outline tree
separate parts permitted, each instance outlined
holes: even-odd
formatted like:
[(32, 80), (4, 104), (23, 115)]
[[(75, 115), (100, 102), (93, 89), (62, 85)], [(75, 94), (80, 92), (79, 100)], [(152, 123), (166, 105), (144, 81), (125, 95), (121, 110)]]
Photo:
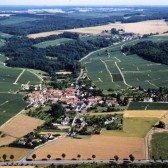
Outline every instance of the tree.
[(3, 154), (2, 157), (4, 161), (6, 160), (7, 156), (6, 154)]
[(77, 155), (78, 161), (80, 159), (81, 155), (79, 154)]
[(47, 158), (50, 159), (51, 157), (50, 153), (49, 155), (48, 153)]
[(93, 161), (96, 157), (96, 155), (92, 155)]
[(119, 159), (118, 155), (115, 155), (114, 158), (117, 162)]
[(33, 154), (32, 157), (34, 161), (36, 158), (36, 154)]
[(129, 156), (131, 162), (132, 160), (132, 163), (135, 159), (135, 157), (131, 154)]
[(13, 162), (14, 156), (14, 155), (10, 155), (10, 158)]
[(66, 154), (64, 152), (62, 155), (63, 160), (66, 156)]
[(164, 122), (163, 121), (159, 121), (159, 123), (156, 127), (165, 129), (166, 126)]

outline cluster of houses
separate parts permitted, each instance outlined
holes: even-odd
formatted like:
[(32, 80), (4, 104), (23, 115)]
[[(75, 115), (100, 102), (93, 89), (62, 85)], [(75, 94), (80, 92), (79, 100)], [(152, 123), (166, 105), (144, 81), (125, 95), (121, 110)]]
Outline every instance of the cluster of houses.
[(91, 96), (93, 95), (87, 96), (86, 97), (87, 93), (83, 91), (79, 88), (78, 89), (72, 88), (68, 88), (64, 90), (51, 90), (43, 89), (38, 91), (34, 91), (28, 94), (27, 96), (27, 100), (29, 104), (29, 106), (39, 107), (40, 106), (45, 106), (46, 102), (51, 101), (52, 103), (61, 102), (62, 102), (62, 105), (66, 108), (71, 106), (75, 111), (79, 111), (80, 112), (83, 110), (85, 110), (90, 107), (97, 104), (101, 104), (105, 103), (108, 106), (119, 106), (119, 105), (116, 98), (112, 98), (108, 100), (103, 100), (103, 97), (101, 96)]

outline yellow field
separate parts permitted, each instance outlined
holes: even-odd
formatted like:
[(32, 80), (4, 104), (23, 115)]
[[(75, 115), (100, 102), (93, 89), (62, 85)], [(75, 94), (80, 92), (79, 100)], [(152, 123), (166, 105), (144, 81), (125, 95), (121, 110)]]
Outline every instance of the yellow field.
[(10, 136), (6, 136), (2, 138), (0, 138), (0, 146), (7, 145), (11, 143), (17, 139), (15, 138)]
[(63, 75), (73, 74), (71, 73), (73, 72), (64, 71), (62, 72), (56, 72), (56, 74)]
[(14, 161), (20, 160), (22, 158), (29, 152), (32, 150), (28, 149), (18, 148), (7, 147), (3, 147), (1, 148), (0, 149), (0, 156), (2, 159), (2, 155), (5, 154), (7, 155), (7, 160), (10, 160), (10, 155), (14, 155)]
[(54, 135), (58, 134), (63, 135), (66, 133), (64, 132), (40, 132), (40, 135), (50, 134)]
[(140, 118), (138, 117), (143, 118), (162, 118), (167, 112), (168, 114), (168, 111), (164, 110), (128, 110), (130, 111), (126, 111), (125, 110), (124, 117), (128, 118), (126, 117), (131, 118)]
[(37, 128), (37, 126), (43, 125), (44, 121), (37, 119), (21, 114), (19, 115), (18, 115), (8, 122), (1, 127), (0, 126), (0, 131), (6, 134), (7, 135), (17, 138), (20, 138)]
[(52, 35), (57, 35), (67, 31), (70, 32), (75, 32), (83, 34), (101, 34), (103, 30), (110, 30), (113, 28), (119, 29), (123, 29), (127, 32), (131, 32), (140, 34), (144, 35), (143, 34), (157, 33), (162, 34), (162, 33), (167, 31), (168, 29), (168, 27), (165, 21), (163, 20), (149, 20), (151, 21), (147, 21), (132, 23), (120, 23), (110, 24), (99, 26), (91, 27), (81, 28), (65, 30), (54, 31), (46, 32), (41, 33), (33, 34), (28, 35), (29, 38), (35, 38), (44, 37)]
[(117, 154), (121, 159), (126, 158), (132, 153), (135, 157), (137, 159), (144, 159), (144, 139), (142, 138), (130, 137), (118, 137), (106, 135), (95, 135), (89, 138), (80, 139), (66, 138), (56, 141), (41, 148), (35, 152), (37, 156), (37, 160), (44, 158), (49, 154), (51, 154), (52, 158), (53, 159), (57, 158), (61, 158), (62, 153), (66, 153), (66, 158), (64, 159), (69, 159), (76, 158), (79, 153), (81, 156), (80, 160), (81, 159), (85, 159), (90, 158), (94, 154), (96, 155), (96, 159), (108, 159), (112, 158)]

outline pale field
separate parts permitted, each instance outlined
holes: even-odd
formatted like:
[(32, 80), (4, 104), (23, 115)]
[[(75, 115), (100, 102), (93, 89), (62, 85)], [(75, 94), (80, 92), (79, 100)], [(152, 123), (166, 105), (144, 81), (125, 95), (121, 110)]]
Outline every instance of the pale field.
[(125, 111), (124, 116), (124, 117), (133, 118), (162, 118), (167, 112), (168, 114), (168, 111), (162, 110), (127, 110), (129, 111)]
[(7, 147), (3, 147), (1, 148), (0, 149), (0, 156), (2, 159), (2, 155), (5, 154), (7, 155), (7, 160), (10, 160), (10, 155), (14, 155), (14, 161), (16, 161), (22, 159), (27, 153), (31, 151), (30, 149), (17, 148)]
[(34, 131), (34, 129), (38, 128), (36, 127), (41, 125), (45, 122), (44, 121), (37, 119), (21, 114), (18, 115), (5, 124), (0, 127), (0, 131), (6, 134), (7, 135), (9, 135), (16, 138), (20, 138), (29, 133), (30, 132)]
[(60, 134), (61, 136), (65, 134), (65, 132), (50, 132), (46, 131), (44, 132), (40, 132), (40, 135), (51, 134), (53, 135)]
[(12, 15), (13, 14), (0, 14), (0, 17), (8, 17)]
[(168, 115), (165, 115), (162, 119), (163, 122), (167, 125), (168, 125)]
[(114, 157), (114, 155), (118, 155), (120, 159), (127, 158), (128, 158), (130, 154), (134, 155), (136, 159), (144, 159), (145, 157), (144, 149), (145, 149), (144, 143), (144, 139), (142, 138), (130, 137), (119, 137), (107, 135), (94, 135), (89, 138), (79, 139), (75, 139), (67, 137), (60, 140), (54, 141), (54, 142), (43, 147), (34, 152), (37, 156), (37, 160), (39, 160), (47, 157), (48, 154), (51, 154), (52, 158), (50, 159), (60, 158), (63, 153), (67, 154), (65, 159), (70, 160), (73, 158), (77, 158), (78, 154), (82, 155), (80, 159), (85, 159), (92, 158), (93, 153), (94, 154), (96, 155), (96, 159), (109, 159)]
[(7, 136), (0, 138), (0, 146), (7, 145), (11, 143), (17, 139), (15, 138), (10, 136)]
[(56, 72), (56, 74), (61, 75), (65, 75), (72, 74), (72, 72), (64, 71), (62, 72)]
[(36, 166), (0, 166), (0, 168), (34, 168)]
[(86, 116), (92, 116), (105, 115), (113, 115), (120, 114), (124, 114), (124, 112), (98, 112), (94, 113), (85, 113), (81, 115)]
[(101, 34), (103, 30), (110, 30), (113, 28), (119, 29), (123, 29), (127, 32), (130, 32), (139, 34), (143, 35), (144, 34), (157, 33), (161, 34), (164, 32), (168, 31), (168, 27), (167, 23), (163, 20), (149, 20), (151, 21), (147, 21), (132, 23), (116, 23), (99, 26), (82, 28), (73, 29), (65, 30), (60, 30), (56, 31), (44, 32), (35, 34), (31, 34), (27, 36), (30, 38), (34, 38), (45, 37), (52, 35), (56, 35), (60, 34), (64, 32), (74, 32), (84, 34)]

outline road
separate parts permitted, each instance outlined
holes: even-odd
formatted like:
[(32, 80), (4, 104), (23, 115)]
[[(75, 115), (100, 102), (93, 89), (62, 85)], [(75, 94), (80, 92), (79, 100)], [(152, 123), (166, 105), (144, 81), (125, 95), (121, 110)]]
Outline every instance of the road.
[[(7, 162), (0, 162), (0, 166), (7, 165), (46, 165), (55, 164), (59, 165), (68, 164), (75, 164), (90, 163), (109, 163), (111, 162), (122, 163), (125, 161), (123, 160), (118, 160), (117, 162), (114, 160), (59, 160), (61, 161), (53, 160), (48, 160), (42, 161), (42, 160), (40, 161), (23, 161)], [(153, 162), (155, 161), (151, 160), (134, 160), (133, 164), (134, 163), (148, 163)], [(155, 162), (160, 163), (163, 161), (160, 160), (156, 160)], [(168, 160), (164, 160), (163, 162), (166, 163), (168, 163)], [(125, 160), (128, 162), (129, 162), (129, 160)]]

